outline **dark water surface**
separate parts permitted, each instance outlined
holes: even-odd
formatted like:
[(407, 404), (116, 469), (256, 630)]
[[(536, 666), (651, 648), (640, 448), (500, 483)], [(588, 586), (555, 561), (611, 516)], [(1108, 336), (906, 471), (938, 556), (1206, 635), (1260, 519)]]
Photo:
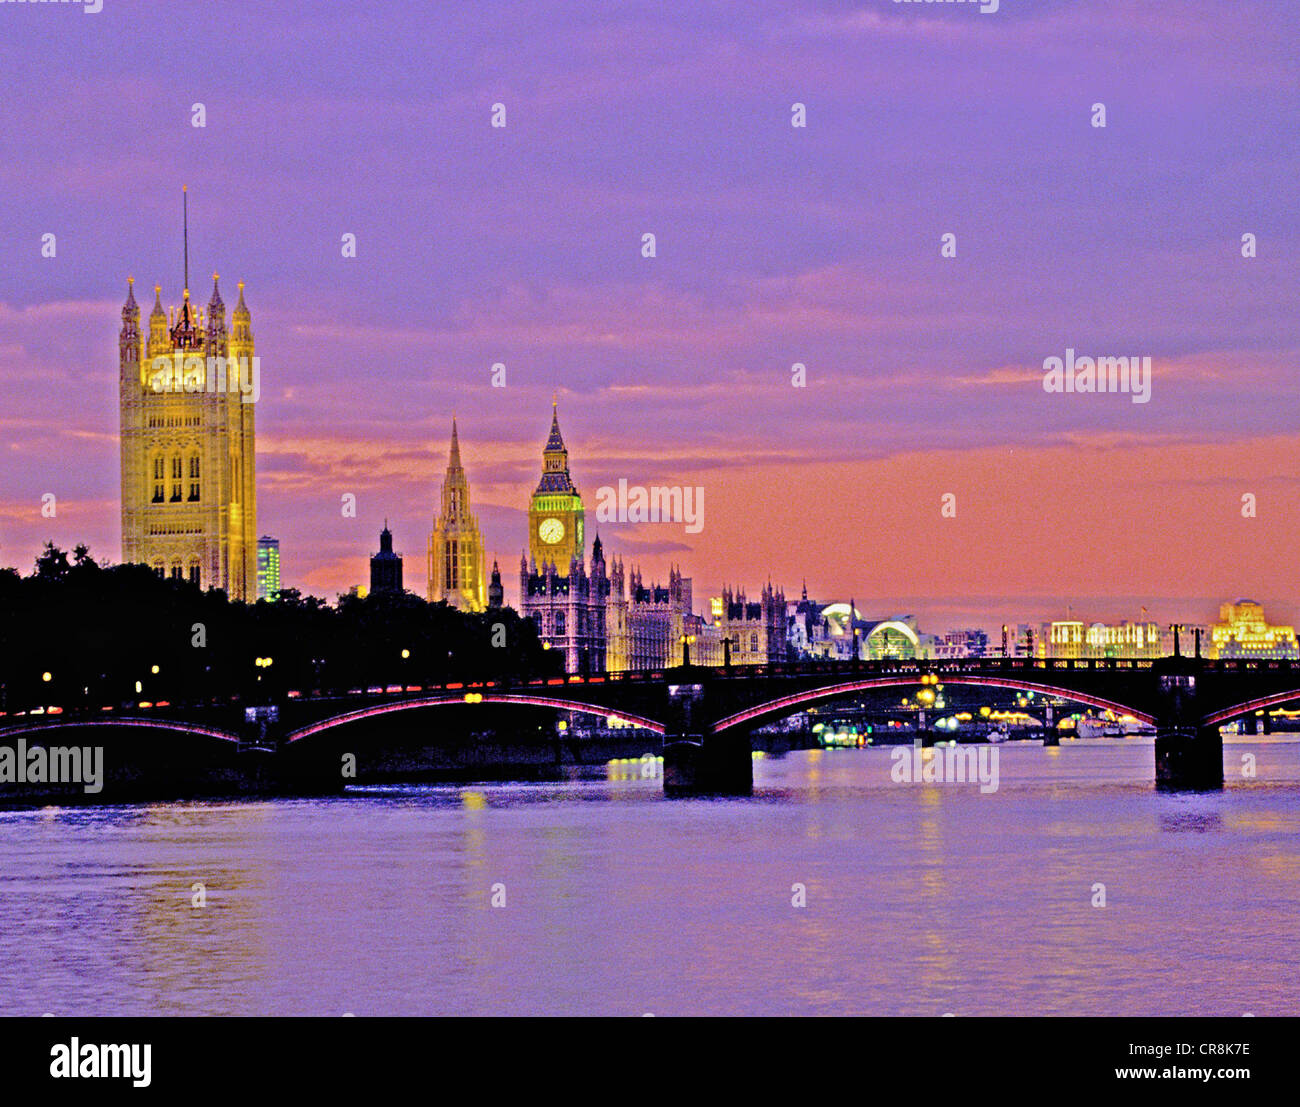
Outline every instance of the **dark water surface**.
[[(809, 752), (756, 760), (753, 800), (664, 800), (653, 766), (611, 765), (607, 778), (558, 784), (382, 789), (332, 800), (75, 808), (0, 813), (0, 1014), (143, 1014), (945, 1014), (1295, 1015), (1300, 1008), (1300, 745), (1285, 737), (1226, 744), (1224, 793), (1165, 796), (1153, 790), (1150, 740), (1000, 746), (1000, 787), (891, 783), (889, 750)], [(1257, 758), (1256, 779), (1242, 779), (1244, 754)], [(193, 883), (206, 885), (206, 907), (192, 907)], [(807, 907), (792, 907), (793, 885), (805, 886)], [(504, 885), (505, 907), (491, 907), (494, 885)], [(1092, 906), (1097, 884), (1105, 884), (1106, 907)]]

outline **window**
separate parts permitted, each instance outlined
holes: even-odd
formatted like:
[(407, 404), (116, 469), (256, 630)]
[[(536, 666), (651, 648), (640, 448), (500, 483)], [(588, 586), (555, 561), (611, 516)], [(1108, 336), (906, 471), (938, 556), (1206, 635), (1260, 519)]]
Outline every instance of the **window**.
[(751, 653), (757, 653), (758, 649), (758, 639), (756, 633), (751, 633), (750, 638), (750, 644), (749, 648)]
[[(172, 461), (172, 482), (170, 502), (176, 503), (182, 501), (182, 485), (183, 469), (181, 455), (174, 455)], [(179, 572), (174, 572), (173, 576), (179, 576)]]
[(180, 564), (174, 564), (171, 569), (171, 578), (175, 580), (179, 580), (183, 579), (182, 568)]
[(189, 475), (190, 481), (188, 501), (197, 503), (200, 499), (200, 457), (196, 454), (191, 456), (189, 463)]
[(449, 540), (446, 545), (444, 555), (444, 571), (445, 587), (449, 590), (458, 589), (461, 585), (459, 570), (458, 542), (454, 540)]
[(555, 613), (555, 632), (556, 636), (564, 636), (566, 633), (565, 615), (563, 610)]
[(164, 503), (165, 493), (165, 477), (164, 458), (159, 455), (154, 458), (153, 473), (153, 490), (152, 503)]
[(155, 573), (160, 579), (165, 577), (165, 565), (160, 561), (154, 563), (153, 568)]
[(200, 566), (196, 563), (192, 563), (189, 567), (189, 580), (192, 584), (199, 585), (200, 583)]

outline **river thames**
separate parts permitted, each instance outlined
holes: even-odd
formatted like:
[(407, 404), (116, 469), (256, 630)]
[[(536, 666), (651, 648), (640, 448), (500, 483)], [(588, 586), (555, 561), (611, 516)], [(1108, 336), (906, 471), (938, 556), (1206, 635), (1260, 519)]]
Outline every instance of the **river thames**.
[(1295, 1015), (1300, 1008), (1300, 975), (1295, 972), (1300, 895), (1300, 744), (1287, 736), (1225, 742), (1225, 791), (1168, 795), (1154, 791), (1149, 739), (999, 746), (999, 789), (985, 794), (977, 784), (893, 783), (888, 749), (809, 751), (755, 759), (755, 797), (744, 800), (665, 800), (655, 762), (616, 764), (559, 784), (375, 788), (334, 799), (50, 809), (0, 812), (0, 1010), (9, 1015), (724, 1015)]

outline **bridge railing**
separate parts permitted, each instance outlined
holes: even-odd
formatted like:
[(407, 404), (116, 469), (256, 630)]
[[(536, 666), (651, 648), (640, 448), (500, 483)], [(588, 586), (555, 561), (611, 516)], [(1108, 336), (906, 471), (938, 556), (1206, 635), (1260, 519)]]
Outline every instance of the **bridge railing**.
[[(725, 681), (838, 674), (919, 677), (929, 674), (990, 674), (999, 672), (1134, 671), (1148, 670), (1165, 658), (1079, 658), (985, 657), (977, 658), (836, 660), (824, 659), (724, 666), (692, 666), (691, 674)], [(538, 688), (580, 685), (660, 683), (674, 679), (675, 670), (656, 669), (609, 671), (542, 678), (376, 685), (347, 689), (291, 689), (284, 694), (288, 700), (364, 700), (516, 688)], [(71, 703), (7, 713), (0, 710), (0, 719), (13, 720), (40, 714), (81, 718), (127, 712), (177, 715), (197, 709), (261, 704), (267, 702), (231, 695), (180, 700), (136, 701), (107, 704)], [(1209, 659), (1183, 657), (1184, 664), (1195, 664), (1200, 672), (1240, 673), (1253, 672), (1300, 672), (1300, 659), (1240, 658)]]

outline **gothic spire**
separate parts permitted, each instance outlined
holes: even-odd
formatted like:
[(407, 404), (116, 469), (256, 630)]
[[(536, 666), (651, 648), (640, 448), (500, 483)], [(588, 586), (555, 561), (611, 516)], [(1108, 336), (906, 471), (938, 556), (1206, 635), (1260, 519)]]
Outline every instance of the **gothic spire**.
[(457, 424), (455, 416), (453, 414), (452, 431), (449, 459), (449, 469), (459, 469), (462, 467), (459, 449)]
[(553, 395), (553, 418), (549, 436), (543, 452), (553, 452), (566, 451), (558, 423), (558, 408), (557, 397)]

